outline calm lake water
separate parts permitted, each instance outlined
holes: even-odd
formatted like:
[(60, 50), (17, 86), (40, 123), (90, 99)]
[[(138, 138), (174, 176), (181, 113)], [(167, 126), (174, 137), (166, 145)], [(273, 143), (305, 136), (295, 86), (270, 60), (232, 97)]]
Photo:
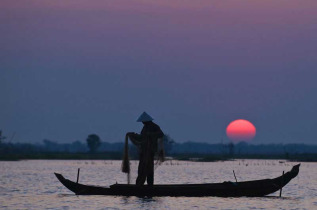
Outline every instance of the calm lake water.
[[(45, 160), (29, 160), (27, 161), (0, 162), (0, 209), (7, 209), (128, 209), (317, 209), (317, 163), (302, 163), (298, 177), (294, 179), (283, 189), (282, 198), (278, 198), (278, 192), (264, 198), (228, 198), (206, 197), (198, 198), (176, 197), (162, 197), (146, 198), (111, 196), (76, 196), (65, 188), (54, 176), (53, 172), (60, 172), (68, 179), (76, 180), (77, 168), (81, 168), (80, 177), (80, 183), (107, 186), (116, 183), (126, 183), (126, 175), (120, 172), (121, 161), (87, 161)], [(273, 178), (281, 175), (283, 170), (288, 172), (296, 162), (289, 162), (281, 163), (276, 160), (239, 160), (233, 161), (204, 163), (200, 162), (168, 161), (155, 170), (155, 184), (201, 183), (235, 181), (232, 170), (235, 170), (238, 181), (243, 181), (255, 179)], [(137, 162), (132, 161), (132, 179), (135, 180), (136, 176)]]

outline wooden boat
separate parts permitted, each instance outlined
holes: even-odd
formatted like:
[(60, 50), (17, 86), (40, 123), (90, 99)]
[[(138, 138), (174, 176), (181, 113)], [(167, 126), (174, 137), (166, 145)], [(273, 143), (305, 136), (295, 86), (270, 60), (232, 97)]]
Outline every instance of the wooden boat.
[(170, 185), (138, 186), (130, 184), (115, 184), (108, 187), (85, 185), (65, 179), (61, 174), (55, 173), (55, 174), (58, 179), (64, 186), (77, 195), (112, 195), (148, 197), (157, 196), (207, 196), (233, 197), (250, 196), (266, 196), (280, 190), (294, 178), (298, 175), (300, 164), (294, 166), (290, 171), (276, 178), (272, 179), (255, 180), (251, 181), (239, 182), (208, 183), (202, 184), (180, 184)]

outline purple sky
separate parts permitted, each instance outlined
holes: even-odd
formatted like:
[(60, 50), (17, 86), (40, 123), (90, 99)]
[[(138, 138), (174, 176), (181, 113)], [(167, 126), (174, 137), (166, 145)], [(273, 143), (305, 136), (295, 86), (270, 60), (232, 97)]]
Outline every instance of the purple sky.
[(0, 7), (0, 127), (5, 135), (10, 136), (16, 131), (15, 142), (41, 142), (44, 138), (61, 142), (82, 141), (91, 133), (96, 133), (106, 142), (123, 142), (126, 131), (140, 131), (142, 125), (134, 122), (144, 110), (152, 115), (161, 128), (178, 142), (190, 141), (219, 143), (223, 137), (226, 142), (225, 128), (232, 121), (240, 118), (250, 120), (257, 127), (257, 134), (252, 143), (316, 143), (317, 107), (317, 1), (279, 0), (256, 1), (252, 0), (236, 1), (185, 0), (167, 1), (94, 0), (90, 1), (76, 0), (67, 1), (33, 0), (1, 0)]

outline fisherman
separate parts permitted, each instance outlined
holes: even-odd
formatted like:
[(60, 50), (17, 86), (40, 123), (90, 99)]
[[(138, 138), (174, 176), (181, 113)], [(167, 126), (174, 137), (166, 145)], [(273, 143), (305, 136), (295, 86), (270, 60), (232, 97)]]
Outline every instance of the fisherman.
[[(153, 122), (153, 118), (144, 111), (137, 120), (137, 122), (142, 122), (144, 126), (140, 134), (132, 132), (128, 132), (126, 135), (126, 152), (125, 150), (126, 163), (124, 159), (122, 167), (122, 171), (129, 174), (130, 170), (129, 167), (127, 150), (128, 146), (128, 137), (132, 142), (132, 143), (138, 147), (139, 151), (139, 159), (138, 172), (138, 176), (136, 180), (136, 185), (140, 186), (145, 184), (146, 179), (149, 186), (153, 186), (154, 180), (154, 157), (156, 152), (158, 155), (158, 163), (163, 162), (164, 160), (164, 151), (163, 140), (164, 134), (158, 125)], [(124, 171), (124, 167), (128, 167), (129, 168)]]

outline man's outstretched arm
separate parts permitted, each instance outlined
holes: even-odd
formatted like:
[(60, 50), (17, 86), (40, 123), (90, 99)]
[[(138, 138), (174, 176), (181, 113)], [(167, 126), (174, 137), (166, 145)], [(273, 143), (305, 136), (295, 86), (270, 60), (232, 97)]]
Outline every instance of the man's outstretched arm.
[(136, 133), (132, 132), (129, 132), (126, 134), (133, 144), (137, 146), (140, 146), (142, 142), (142, 136)]

